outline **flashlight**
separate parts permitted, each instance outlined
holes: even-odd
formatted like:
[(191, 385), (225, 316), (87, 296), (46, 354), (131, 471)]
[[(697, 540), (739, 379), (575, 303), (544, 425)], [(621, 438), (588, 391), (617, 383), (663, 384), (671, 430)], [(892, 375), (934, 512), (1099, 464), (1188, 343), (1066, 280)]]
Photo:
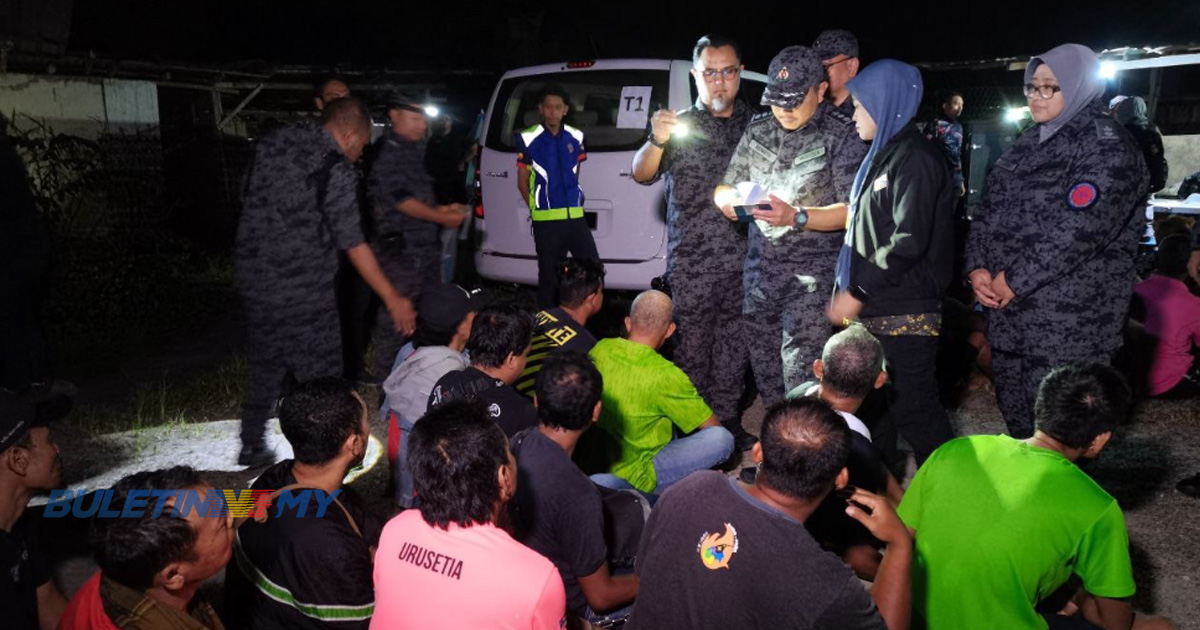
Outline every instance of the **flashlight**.
[(423, 108), (425, 113), (427, 116), (435, 118), (439, 116), (440, 110), (436, 106), (432, 105), (428, 105)]
[(1116, 64), (1110, 61), (1106, 61), (1100, 63), (1099, 70), (1099, 77), (1104, 80), (1111, 80), (1115, 78), (1117, 73), (1117, 69)]
[(1029, 107), (1019, 107), (1006, 110), (1005, 115), (1005, 119), (1010, 122), (1019, 122), (1025, 118), (1029, 110)]
[(683, 123), (679, 123), (673, 128), (672, 135), (677, 138), (684, 138), (688, 136), (690, 130), (687, 124)]

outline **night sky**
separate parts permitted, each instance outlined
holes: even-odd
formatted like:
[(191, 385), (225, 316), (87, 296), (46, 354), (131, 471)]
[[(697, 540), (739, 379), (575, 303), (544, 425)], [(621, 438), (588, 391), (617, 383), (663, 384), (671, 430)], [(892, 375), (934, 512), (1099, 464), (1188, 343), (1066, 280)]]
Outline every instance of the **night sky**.
[(388, 0), (194, 1), (189, 3), (133, 0), (78, 0), (74, 3), (70, 47), (74, 52), (94, 49), (99, 56), (222, 65), (259, 61), (275, 64), (371, 64), (400, 68), (500, 70), (530, 63), (601, 57), (687, 57), (697, 36), (714, 30), (728, 34), (742, 42), (747, 66), (761, 71), (780, 47), (809, 42), (824, 28), (847, 27), (859, 36), (865, 61), (887, 56), (913, 61), (949, 61), (1035, 54), (1070, 40), (1099, 49), (1126, 45), (1183, 44), (1200, 41), (1200, 0), (1174, 0), (1111, 2), (974, 0), (970, 2), (862, 2), (838, 0), (825, 3), (789, 2), (660, 3), (625, 0), (544, 3), (528, 2), (454, 3), (443, 1)]

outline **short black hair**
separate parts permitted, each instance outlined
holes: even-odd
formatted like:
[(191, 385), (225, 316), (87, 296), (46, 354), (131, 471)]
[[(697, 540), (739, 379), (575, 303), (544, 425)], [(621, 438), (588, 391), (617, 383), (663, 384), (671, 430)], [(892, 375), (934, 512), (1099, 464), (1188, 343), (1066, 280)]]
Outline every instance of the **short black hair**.
[(509, 462), (507, 440), (503, 432), (491, 417), (485, 404), (475, 400), (449, 402), (432, 408), (415, 425), (408, 444), (408, 460), (422, 517), (429, 525), (447, 529), (452, 522), (463, 527), (491, 522), (493, 508), (500, 499), (500, 489), (497, 482), (497, 470)]
[(538, 373), (535, 387), (539, 420), (545, 426), (575, 431), (585, 429), (591, 424), (595, 407), (600, 400), (603, 387), (602, 376), (586, 353), (574, 350), (563, 350), (550, 354), (544, 361)]
[(544, 86), (539, 95), (538, 100), (539, 104), (543, 103), (548, 96), (557, 96), (561, 98), (566, 105), (570, 106), (569, 93), (560, 85), (551, 83)]
[(761, 440), (763, 457), (761, 470), (769, 487), (796, 499), (813, 500), (822, 498), (832, 487), (838, 474), (846, 465), (849, 452), (851, 436), (846, 422), (827, 404), (817, 399), (801, 398), (778, 403), (768, 410), (762, 425)]
[(362, 102), (353, 97), (345, 97), (331, 102), (325, 105), (321, 113), (322, 124), (341, 129), (352, 129), (369, 135), (371, 130), (371, 118)]
[(425, 347), (438, 346), (447, 346), (453, 338), (457, 331), (453, 329), (444, 331), (439, 329), (424, 322), (418, 312), (416, 329), (411, 339), (414, 349)]
[(740, 65), (742, 59), (741, 50), (739, 44), (733, 39), (720, 34), (708, 34), (700, 38), (694, 46), (692, 59), (694, 65), (700, 61), (703, 50), (710, 47), (717, 48), (728, 46), (732, 47), (735, 53), (737, 59)]
[(1038, 390), (1034, 413), (1036, 428), (1071, 448), (1087, 448), (1098, 435), (1114, 430), (1129, 414), (1132, 404), (1132, 396), (1129, 386), (1119, 372), (1110, 366), (1097, 363), (1076, 362), (1054, 369), (1043, 379)]
[(884, 353), (881, 342), (861, 325), (855, 324), (834, 335), (826, 342), (822, 354), (823, 373), (821, 381), (822, 387), (830, 390), (837, 395), (856, 398), (864, 397), (872, 391), (879, 374), (884, 368)]
[(1186, 277), (1188, 271), (1187, 267), (1193, 248), (1193, 240), (1191, 235), (1176, 234), (1159, 241), (1155, 257), (1155, 271), (1162, 275), (1177, 278)]
[[(89, 537), (100, 569), (107, 578), (134, 590), (143, 591), (152, 587), (155, 576), (170, 563), (195, 559), (195, 532), (185, 518), (171, 515), (173, 510), (164, 509), (158, 517), (153, 516), (157, 501), (147, 501), (142, 517), (136, 518), (97, 518), (93, 520)], [(207, 485), (196, 470), (187, 466), (177, 466), (168, 469), (136, 473), (126, 477), (114, 485), (109, 505), (112, 510), (123, 511), (131, 490), (182, 490)]]
[(943, 89), (938, 91), (936, 94), (936, 101), (938, 105), (944, 105), (950, 103), (954, 97), (964, 98), (961, 92), (953, 90), (947, 90)]
[(323, 94), (326, 87), (333, 82), (339, 82), (348, 87), (348, 85), (345, 80), (337, 76), (330, 75), (319, 78), (313, 85), (314, 98), (323, 98)]
[(486, 307), (478, 311), (472, 325), (471, 334), (467, 347), (472, 363), (487, 367), (500, 367), (510, 354), (521, 355), (530, 344), (533, 330), (533, 318), (529, 313), (512, 304), (499, 304)]
[(281, 430), (293, 449), (295, 460), (308, 465), (320, 465), (335, 459), (347, 437), (361, 433), (363, 405), (348, 382), (338, 378), (326, 377), (299, 384), (283, 400), (279, 408), (279, 418)]
[(562, 260), (556, 269), (559, 291), (559, 303), (569, 308), (575, 308), (581, 305), (588, 296), (603, 288), (603, 284), (606, 273), (603, 263), (597, 260), (576, 258), (572, 257)]

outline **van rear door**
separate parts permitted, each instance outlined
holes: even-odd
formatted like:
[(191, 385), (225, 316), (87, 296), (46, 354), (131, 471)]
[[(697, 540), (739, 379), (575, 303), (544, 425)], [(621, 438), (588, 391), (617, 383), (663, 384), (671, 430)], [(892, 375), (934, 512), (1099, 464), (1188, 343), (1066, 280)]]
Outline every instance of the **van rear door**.
[[(603, 61), (588, 69), (569, 69), (563, 65), (534, 73), (518, 71), (506, 76), (499, 85), (492, 104), (481, 155), (481, 173), (485, 228), (480, 248), (484, 255), (536, 260), (528, 207), (517, 191), (515, 133), (538, 123), (537, 98), (547, 84), (558, 84), (568, 92), (570, 110), (564, 122), (583, 131), (588, 158), (580, 167), (580, 179), (585, 198), (584, 209), (601, 257), (607, 263), (639, 263), (663, 254), (665, 227), (661, 188), (638, 185), (631, 177), (632, 154), (645, 142), (647, 117), (658, 107), (669, 107), (670, 61), (636, 61), (625, 62)], [(536, 283), (536, 265), (530, 265), (531, 277), (502, 279)]]

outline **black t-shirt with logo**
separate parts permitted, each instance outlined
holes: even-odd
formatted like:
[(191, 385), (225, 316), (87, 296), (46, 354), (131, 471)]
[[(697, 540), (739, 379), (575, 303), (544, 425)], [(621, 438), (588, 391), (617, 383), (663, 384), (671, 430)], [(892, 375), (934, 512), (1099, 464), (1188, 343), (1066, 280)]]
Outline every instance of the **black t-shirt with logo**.
[(737, 482), (716, 471), (700, 471), (675, 484), (661, 496), (647, 523), (636, 565), (641, 584), (628, 626), (632, 630), (724, 630), (729, 628), (816, 629), (845, 630), (886, 628), (873, 602), (852, 572), (835, 556), (820, 549), (802, 523), (758, 501)]
[(432, 408), (443, 403), (458, 400), (480, 400), (488, 405), (490, 415), (509, 438), (521, 430), (538, 424), (536, 409), (530, 400), (520, 395), (511, 387), (472, 366), (463, 370), (450, 372), (439, 379), (431, 392), (427, 407)]
[(582, 616), (588, 604), (578, 583), (577, 577), (591, 575), (607, 561), (607, 547), (604, 535), (604, 514), (600, 491), (592, 481), (576, 466), (563, 448), (544, 435), (536, 427), (522, 432), (511, 441), (518, 466), (517, 493), (509, 507), (518, 530), (518, 540), (552, 561), (559, 570), (566, 590), (568, 610)]
[(537, 376), (546, 358), (551, 354), (560, 350), (575, 350), (587, 353), (596, 345), (597, 341), (585, 327), (579, 324), (560, 307), (543, 310), (536, 315), (534, 333), (525, 369), (514, 385), (515, 389), (523, 395), (532, 399)]
[(0, 530), (0, 606), (4, 619), (3, 627), (15, 630), (39, 630), (38, 615), (37, 589), (49, 581), (51, 576), (49, 567), (39, 552), (34, 531), (26, 519), (19, 519), (10, 533)]

